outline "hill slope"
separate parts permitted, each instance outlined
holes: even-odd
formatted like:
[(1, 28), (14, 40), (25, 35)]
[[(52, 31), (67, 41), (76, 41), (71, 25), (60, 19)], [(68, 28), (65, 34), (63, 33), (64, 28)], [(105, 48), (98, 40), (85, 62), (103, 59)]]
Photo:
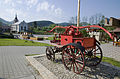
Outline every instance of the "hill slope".
[(1, 21), (3, 25), (9, 25), (13, 23), (8, 21), (7, 21), (1, 18), (0, 19), (0, 23)]
[(33, 27), (35, 23), (38, 27), (50, 26), (48, 25), (55, 24), (53, 22), (49, 21), (32, 21), (34, 22), (29, 22), (28, 25)]

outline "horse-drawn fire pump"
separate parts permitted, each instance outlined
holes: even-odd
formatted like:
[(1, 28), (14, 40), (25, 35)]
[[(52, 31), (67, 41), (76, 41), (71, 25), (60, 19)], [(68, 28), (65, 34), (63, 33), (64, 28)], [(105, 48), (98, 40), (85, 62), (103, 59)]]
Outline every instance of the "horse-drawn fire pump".
[(79, 27), (73, 26), (61, 27), (63, 26), (58, 26), (54, 27), (51, 31), (48, 32), (54, 32), (52, 31), (56, 28), (64, 28), (65, 30), (65, 32), (61, 34), (58, 34), (58, 39), (56, 33), (53, 41), (52, 39), (50, 42), (55, 45), (54, 46), (50, 46), (46, 48), (46, 55), (49, 60), (54, 61), (55, 59), (55, 54), (59, 52), (61, 52), (62, 57), (62, 61), (64, 65), (67, 68), (65, 69), (72, 70), (76, 73), (79, 74), (81, 73), (86, 65), (89, 66), (94, 66), (98, 65), (101, 61), (103, 56), (102, 49), (100, 47), (100, 43), (93, 37), (83, 37), (79, 30), (81, 29), (94, 27), (99, 28), (103, 30), (109, 35), (112, 40), (113, 38), (113, 37), (107, 30), (100, 26), (96, 25), (91, 25), (89, 26), (83, 26)]

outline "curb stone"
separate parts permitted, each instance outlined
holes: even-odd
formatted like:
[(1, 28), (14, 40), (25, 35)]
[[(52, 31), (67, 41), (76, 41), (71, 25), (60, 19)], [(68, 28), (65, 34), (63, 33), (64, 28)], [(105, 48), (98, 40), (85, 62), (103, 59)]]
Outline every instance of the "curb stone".
[(35, 67), (43, 78), (44, 79), (58, 79), (58, 77), (56, 76), (45, 67), (34, 58), (35, 57), (44, 56), (46, 54), (40, 54), (42, 55), (30, 56), (26, 56), (26, 58), (30, 63), (33, 67)]

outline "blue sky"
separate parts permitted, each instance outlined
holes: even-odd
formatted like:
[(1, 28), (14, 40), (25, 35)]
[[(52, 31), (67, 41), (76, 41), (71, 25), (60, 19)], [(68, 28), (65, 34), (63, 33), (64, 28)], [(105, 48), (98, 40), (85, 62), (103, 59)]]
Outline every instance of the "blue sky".
[[(56, 23), (63, 22), (69, 22), (67, 21), (71, 18), (69, 17), (76, 16), (77, 14), (77, 3), (78, 5), (77, 1), (79, 0), (0, 0), (0, 17), (6, 20), (11, 21), (14, 19), (16, 12), (18, 16), (18, 18), (20, 21), (25, 20), (26, 22), (42, 20), (50, 20)], [(107, 17), (113, 17), (120, 18), (120, 0), (81, 0), (81, 14), (80, 12), (81, 18), (85, 16), (89, 17), (96, 14), (97, 13), (101, 13)]]

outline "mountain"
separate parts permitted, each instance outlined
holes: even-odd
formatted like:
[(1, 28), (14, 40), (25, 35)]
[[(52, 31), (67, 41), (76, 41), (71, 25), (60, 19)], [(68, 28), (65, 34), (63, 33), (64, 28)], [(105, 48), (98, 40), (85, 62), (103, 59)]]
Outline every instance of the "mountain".
[(50, 26), (48, 25), (55, 24), (53, 22), (49, 21), (32, 21), (34, 22), (30, 22), (29, 21), (28, 26), (32, 26), (33, 27), (35, 25), (39, 27)]
[(12, 22), (7, 21), (1, 18), (0, 19), (0, 23), (1, 21), (3, 26), (6, 25), (4, 26), (12, 24)]
[(65, 22), (64, 22), (62, 23), (56, 23), (57, 25), (62, 26), (69, 26), (73, 24)]

